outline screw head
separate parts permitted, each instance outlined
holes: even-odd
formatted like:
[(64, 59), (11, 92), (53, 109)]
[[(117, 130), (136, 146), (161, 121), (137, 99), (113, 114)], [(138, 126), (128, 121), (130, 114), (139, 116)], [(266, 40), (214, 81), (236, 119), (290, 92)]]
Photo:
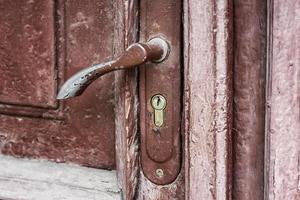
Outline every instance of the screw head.
[(155, 173), (157, 177), (161, 178), (162, 177), (164, 176), (164, 171), (161, 169), (156, 169)]

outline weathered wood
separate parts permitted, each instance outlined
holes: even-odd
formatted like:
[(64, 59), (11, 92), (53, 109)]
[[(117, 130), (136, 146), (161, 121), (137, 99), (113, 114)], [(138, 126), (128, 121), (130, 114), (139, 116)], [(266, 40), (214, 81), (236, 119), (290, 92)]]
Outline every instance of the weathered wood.
[(167, 185), (161, 186), (154, 184), (147, 179), (144, 174), (140, 170), (139, 189), (137, 199), (138, 200), (183, 200), (185, 195), (184, 186), (183, 170), (181, 173), (173, 183)]
[(185, 139), (186, 143), (185, 148), (185, 165), (186, 173), (185, 177), (186, 187), (186, 199), (195, 200), (231, 199), (231, 143), (232, 109), (232, 19), (232, 8), (231, 1), (224, 0), (218, 1), (205, 0), (201, 1), (195, 0), (185, 0), (184, 17), (185, 41), (184, 45), (185, 51), (185, 101)]
[(62, 0), (53, 1), (43, 0), (37, 1), (21, 0), (16, 2), (10, 1), (0, 1), (0, 129), (0, 153), (20, 157), (45, 158), (58, 162), (73, 162), (87, 166), (102, 168), (115, 168), (114, 111), (114, 74), (107, 75), (99, 80), (88, 89), (82, 96), (70, 101), (58, 102), (56, 96), (58, 85), (75, 72), (91, 64), (110, 60), (113, 52), (113, 39), (114, 19), (112, 15), (112, 5), (114, 1), (108, 0), (103, 1), (93, 0), (68, 1)]
[(268, 92), (267, 101), (269, 107), (267, 115), (267, 147), (266, 151), (267, 155), (266, 165), (267, 167), (266, 171), (267, 175), (266, 184), (266, 199), (274, 200), (289, 199), (300, 199), (300, 187), (299, 183), (300, 169), (299, 164), (300, 156), (300, 62), (300, 0), (290, 0), (288, 1), (269, 1), (269, 60)]
[(114, 200), (121, 199), (120, 189), (118, 187), (116, 176), (116, 171), (110, 171), (81, 167), (76, 165), (58, 164), (45, 161), (18, 159), (6, 156), (0, 156), (0, 199), (11, 199), (34, 200), (41, 200), (39, 199), (48, 200), (58, 199), (71, 200), (83, 200), (81, 199), (90, 200)]
[[(46, 108), (55, 108), (57, 103), (55, 99), (56, 87), (56, 83), (55, 60), (53, 56), (55, 52), (54, 37), (54, 29), (53, 2), (44, 0), (28, 3), (30, 2), (22, 0), (17, 2), (7, 1), (0, 1), (0, 19), (1, 23), (0, 28), (0, 78), (1, 82), (0, 87), (0, 102), (6, 104), (12, 104), (32, 106)], [(41, 76), (44, 77), (41, 79), (36, 79)], [(38, 8), (38, 12), (34, 11)]]
[[(129, 200), (134, 199), (137, 190), (139, 170), (138, 153), (138, 108), (137, 69), (122, 71), (115, 73), (115, 99), (116, 103), (115, 108), (116, 142), (116, 160), (119, 184), (122, 189), (124, 199)], [(127, 46), (137, 41), (138, 21), (138, 0), (117, 0), (114, 6), (116, 11), (115, 18), (115, 22), (116, 24), (114, 32), (114, 45), (117, 55), (124, 51)]]
[(265, 129), (264, 125), (265, 111), (265, 69), (267, 33), (267, 2), (259, 0), (250, 1), (238, 0), (234, 0), (234, 92), (234, 105), (233, 144), (234, 152), (233, 156), (234, 160), (233, 175), (233, 199), (242, 200), (259, 200), (263, 199), (264, 193), (264, 135)]

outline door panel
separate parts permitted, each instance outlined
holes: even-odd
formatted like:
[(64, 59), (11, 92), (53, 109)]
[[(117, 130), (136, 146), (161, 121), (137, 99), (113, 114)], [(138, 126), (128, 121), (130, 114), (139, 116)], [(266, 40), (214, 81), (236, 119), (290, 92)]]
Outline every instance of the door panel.
[(105, 76), (95, 84), (82, 96), (71, 101), (59, 102), (55, 100), (58, 87), (74, 72), (93, 63), (109, 60), (113, 54), (114, 28), (114, 18), (113, 1), (87, 1), (37, 1), (25, 0), (17, 1), (1, 0), (0, 5), (1, 36), (0, 41), (0, 72), (1, 80), (0, 85), (1, 89), (0, 96), (0, 152), (20, 157), (44, 158), (59, 162), (73, 162), (99, 168), (114, 168), (115, 164), (114, 127), (114, 92), (113, 75)]
[(2, 80), (0, 86), (0, 100), (2, 104), (11, 104), (23, 106), (30, 106), (42, 108), (56, 108), (56, 103), (55, 99), (56, 91), (56, 79), (55, 60), (54, 56), (55, 46), (54, 35), (55, 31), (54, 27), (53, 2), (44, 0), (36, 3), (28, 3), (28, 1), (0, 1), (0, 8), (1, 11), (0, 16), (1, 21), (0, 30), (1, 39), (0, 54), (1, 58), (0, 67), (0, 79)]

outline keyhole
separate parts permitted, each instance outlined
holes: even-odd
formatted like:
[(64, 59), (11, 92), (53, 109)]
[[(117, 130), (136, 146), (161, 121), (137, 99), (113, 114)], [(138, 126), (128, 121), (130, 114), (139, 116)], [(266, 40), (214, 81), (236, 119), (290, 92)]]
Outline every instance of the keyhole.
[(160, 104), (160, 102), (161, 100), (159, 96), (157, 98), (157, 106), (161, 105)]
[(151, 104), (153, 109), (153, 113), (154, 123), (156, 127), (162, 127), (164, 124), (164, 110), (166, 107), (167, 102), (165, 97), (160, 94), (156, 94), (158, 95), (154, 95), (151, 99)]
[(163, 96), (159, 94), (155, 95), (154, 95), (151, 100), (151, 104), (154, 109), (157, 110), (162, 110), (166, 107), (167, 101), (166, 103), (166, 98)]

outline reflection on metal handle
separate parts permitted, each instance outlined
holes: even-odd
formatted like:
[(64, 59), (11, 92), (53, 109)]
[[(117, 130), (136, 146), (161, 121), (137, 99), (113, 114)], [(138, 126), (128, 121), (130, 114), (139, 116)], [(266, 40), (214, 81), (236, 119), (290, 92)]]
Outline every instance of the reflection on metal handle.
[(128, 47), (125, 51), (120, 57), (115, 60), (108, 62), (94, 65), (86, 68), (78, 72), (67, 80), (61, 88), (57, 96), (57, 99), (66, 99), (77, 96), (81, 95), (90, 84), (95, 80), (101, 76), (112, 71), (123, 69), (128, 69), (133, 67), (144, 63), (148, 61), (159, 62), (163, 61), (166, 57), (168, 53), (169, 49), (167, 42), (162, 39), (158, 38), (152, 38), (149, 42), (145, 43), (135, 43)]

